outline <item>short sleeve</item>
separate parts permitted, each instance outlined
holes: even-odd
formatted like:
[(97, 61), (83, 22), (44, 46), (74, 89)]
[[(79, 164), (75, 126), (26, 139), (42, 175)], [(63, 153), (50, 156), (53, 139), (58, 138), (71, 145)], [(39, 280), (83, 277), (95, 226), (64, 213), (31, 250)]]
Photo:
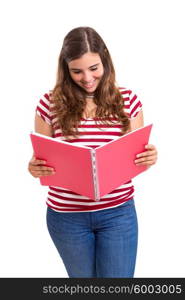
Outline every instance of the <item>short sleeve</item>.
[(124, 110), (125, 112), (128, 116), (131, 119), (135, 118), (140, 111), (141, 111), (143, 106), (139, 98), (131, 89), (121, 88), (120, 87), (120, 91), (123, 97), (124, 101)]
[(44, 121), (50, 125), (51, 125), (51, 119), (50, 104), (49, 93), (46, 93), (42, 95), (39, 100), (35, 111), (36, 111), (36, 112)]

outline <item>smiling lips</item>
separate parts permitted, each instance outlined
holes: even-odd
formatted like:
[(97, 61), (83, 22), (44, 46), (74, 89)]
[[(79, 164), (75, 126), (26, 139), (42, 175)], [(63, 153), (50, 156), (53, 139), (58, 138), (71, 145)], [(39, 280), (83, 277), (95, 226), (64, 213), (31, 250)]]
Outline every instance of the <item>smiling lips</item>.
[(87, 84), (83, 84), (84, 87), (87, 88), (92, 88), (94, 86), (95, 80), (93, 81), (92, 82)]

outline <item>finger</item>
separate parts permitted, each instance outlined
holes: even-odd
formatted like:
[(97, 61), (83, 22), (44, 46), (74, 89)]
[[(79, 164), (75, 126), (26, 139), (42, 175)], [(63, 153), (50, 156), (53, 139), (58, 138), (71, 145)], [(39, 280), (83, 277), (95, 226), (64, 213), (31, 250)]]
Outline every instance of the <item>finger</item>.
[(156, 160), (152, 160), (154, 159), (150, 160), (144, 160), (146, 161), (136, 163), (136, 166), (140, 166), (149, 165), (154, 165), (156, 162)]
[(46, 164), (46, 161), (45, 160), (33, 159), (30, 161), (31, 166), (32, 165), (37, 165), (42, 164), (40, 165), (45, 164)]
[(31, 169), (34, 171), (54, 171), (54, 168), (50, 167), (38, 166), (33, 166)]
[(145, 166), (154, 165), (155, 163), (155, 161), (151, 160), (150, 161), (140, 162), (142, 163), (137, 163), (136, 166)]
[(142, 158), (138, 159), (137, 159), (134, 161), (136, 164), (145, 162), (150, 161), (156, 161), (156, 156), (149, 156), (147, 157)]
[(146, 149), (152, 149), (150, 150), (154, 149), (153, 150), (157, 148), (152, 144), (148, 144), (146, 145), (145, 146)]
[(136, 158), (148, 156), (157, 154), (156, 153), (156, 151), (150, 150), (151, 151), (146, 151), (138, 154), (137, 153)]
[(53, 175), (56, 173), (54, 171), (50, 172), (52, 171), (48, 171), (44, 170), (46, 171), (33, 171), (32, 174), (34, 177), (47, 176)]

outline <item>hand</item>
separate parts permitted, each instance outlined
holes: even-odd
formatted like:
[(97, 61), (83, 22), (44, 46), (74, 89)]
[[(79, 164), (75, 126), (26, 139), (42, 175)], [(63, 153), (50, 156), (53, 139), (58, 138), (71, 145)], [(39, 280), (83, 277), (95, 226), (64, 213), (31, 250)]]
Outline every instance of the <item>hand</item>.
[(136, 155), (136, 160), (133, 162), (135, 162), (137, 166), (139, 166), (143, 165), (148, 167), (148, 168), (155, 164), (157, 160), (157, 150), (155, 146), (151, 144), (147, 144), (149, 145), (145, 145), (145, 147), (147, 150), (147, 151), (140, 153)]
[(28, 170), (31, 174), (32, 176), (37, 178), (38, 177), (43, 176), (54, 175), (55, 173), (54, 169), (52, 167), (42, 166), (47, 163), (45, 162), (47, 161), (36, 159), (35, 156), (33, 156), (28, 165)]

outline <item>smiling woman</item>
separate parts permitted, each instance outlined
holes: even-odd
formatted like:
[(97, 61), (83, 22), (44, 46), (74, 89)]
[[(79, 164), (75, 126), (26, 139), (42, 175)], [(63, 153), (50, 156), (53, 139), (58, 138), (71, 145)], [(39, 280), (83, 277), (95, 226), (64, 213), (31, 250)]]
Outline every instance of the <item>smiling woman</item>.
[(68, 63), (70, 75), (74, 82), (83, 88), (88, 92), (86, 93), (92, 93), (96, 90), (103, 75), (104, 71), (103, 65), (100, 58), (99, 54), (95, 53), (87, 52), (80, 58), (72, 61)]
[[(69, 32), (64, 39), (63, 45), (59, 56), (57, 78), (54, 88), (40, 98), (36, 109), (35, 124), (35, 131), (71, 143), (95, 148), (114, 140), (128, 132), (143, 126), (143, 119), (142, 104), (136, 94), (126, 87), (116, 85), (115, 72), (111, 57), (105, 43), (97, 32), (89, 27), (78, 27)], [(49, 187), (47, 202), (47, 223), (49, 232), (67, 270), (69, 277), (133, 277), (134, 273), (137, 249), (138, 230), (137, 225), (137, 218), (134, 200), (134, 187), (131, 179), (127, 182), (123, 182), (120, 186), (101, 198), (98, 202), (65, 188), (54, 186)], [(37, 159), (34, 155), (28, 167), (31, 174), (35, 177), (52, 175), (54, 171), (52, 167), (48, 167), (43, 159)], [(156, 148), (152, 145), (148, 145), (148, 149), (137, 158), (137, 164), (151, 165), (156, 162)]]
[[(56, 84), (53, 90), (51, 91), (50, 100), (53, 104), (52, 113), (56, 115), (58, 121), (58, 125), (61, 129), (63, 136), (76, 138), (79, 136), (79, 132), (78, 128), (81, 118), (85, 116), (91, 116), (97, 118), (106, 125), (109, 119), (109, 125), (112, 117), (116, 119), (118, 117), (121, 124), (122, 135), (129, 130), (129, 125), (130, 125), (128, 117), (123, 109), (124, 103), (123, 95), (115, 83), (115, 72), (111, 57), (107, 48), (103, 40), (97, 32), (91, 28), (87, 27), (80, 27), (72, 30), (68, 33), (64, 39), (63, 45), (59, 57), (57, 80)], [(94, 96), (93, 101), (87, 103), (87, 98), (89, 101), (89, 95)], [(92, 116), (90, 113), (92, 110)]]

